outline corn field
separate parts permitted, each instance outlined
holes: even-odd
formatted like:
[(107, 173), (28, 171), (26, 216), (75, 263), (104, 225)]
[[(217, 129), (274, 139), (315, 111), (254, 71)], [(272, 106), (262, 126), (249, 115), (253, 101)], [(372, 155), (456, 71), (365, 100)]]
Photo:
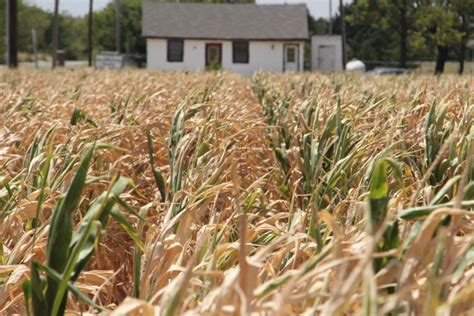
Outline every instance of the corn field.
[(355, 75), (277, 74), (259, 73), (250, 78), (222, 72), (196, 73), (158, 73), (130, 70), (121, 72), (81, 70), (38, 71), (24, 70), (0, 73), (0, 315), (79, 315), (83, 314), (128, 315), (471, 315), (474, 311), (474, 78), (449, 76), (364, 77)]

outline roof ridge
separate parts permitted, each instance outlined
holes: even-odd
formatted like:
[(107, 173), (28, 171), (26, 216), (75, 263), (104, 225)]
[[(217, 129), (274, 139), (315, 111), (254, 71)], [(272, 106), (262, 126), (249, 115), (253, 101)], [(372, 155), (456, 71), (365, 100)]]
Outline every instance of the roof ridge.
[(144, 2), (143, 5), (157, 5), (180, 6), (263, 6), (272, 7), (270, 6), (277, 7), (289, 7), (302, 6), (307, 7), (306, 3), (303, 2), (299, 3), (220, 3), (198, 2), (191, 3), (187, 2)]
[(143, 10), (143, 37), (166, 38), (225, 39), (280, 40), (308, 39), (307, 16), (307, 8), (305, 4), (232, 4), (226, 3), (222, 4), (202, 3), (145, 3)]

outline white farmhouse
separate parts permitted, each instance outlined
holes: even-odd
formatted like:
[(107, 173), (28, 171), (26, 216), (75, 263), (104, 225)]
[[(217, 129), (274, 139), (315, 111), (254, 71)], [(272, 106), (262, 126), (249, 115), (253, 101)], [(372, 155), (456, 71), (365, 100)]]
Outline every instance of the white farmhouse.
[(258, 70), (275, 72), (294, 71), (303, 71), (304, 57), (304, 42), (308, 40), (307, 13), (306, 5), (275, 5), (184, 3), (145, 3), (143, 7), (143, 35), (147, 40), (147, 68), (166, 70), (190, 70), (197, 71), (215, 67), (243, 74), (251, 74)]

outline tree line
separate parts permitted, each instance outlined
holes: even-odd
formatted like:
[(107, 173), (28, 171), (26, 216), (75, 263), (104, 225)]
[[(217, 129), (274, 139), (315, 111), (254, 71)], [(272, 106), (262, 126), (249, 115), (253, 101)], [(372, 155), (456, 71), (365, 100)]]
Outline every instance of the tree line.
[[(36, 30), (39, 54), (51, 55), (53, 39), (53, 13), (22, 0), (18, 0), (18, 51), (23, 55), (32, 54), (32, 29)], [(62, 11), (59, 17), (59, 50), (64, 50), (67, 60), (83, 60), (87, 58), (88, 15), (80, 17), (74, 16), (68, 12)], [(121, 9), (121, 51), (130, 54), (145, 55), (146, 43), (141, 36), (141, 30), (142, 0), (121, 0)], [(112, 1), (102, 10), (93, 12), (94, 25), (93, 30), (93, 39), (94, 55), (102, 50), (115, 51), (115, 7)], [(0, 33), (4, 35), (6, 22), (5, 0), (0, 0)], [(0, 55), (5, 56), (5, 41), (0, 41)]]
[[(459, 60), (459, 71), (463, 73), (468, 40), (474, 33), (474, 0), (355, 0), (345, 6), (347, 43), (347, 54), (349, 59), (354, 57), (366, 61), (388, 62), (395, 61), (400, 67), (406, 67), (410, 61), (436, 60), (436, 73), (442, 73), (446, 60)], [(46, 54), (51, 52), (52, 44), (53, 14), (22, 0), (18, 0), (18, 51), (28, 54), (32, 52), (32, 28), (36, 29), (39, 51)], [(141, 34), (142, 0), (121, 0), (121, 52), (144, 57), (146, 53), (146, 43)], [(77, 17), (63, 11), (59, 20), (59, 49), (64, 50), (67, 58), (72, 60), (87, 59), (87, 26), (88, 16)], [(101, 50), (115, 50), (115, 6), (113, 1), (101, 10), (93, 13), (94, 26), (93, 31), (94, 55)], [(331, 21), (323, 18), (315, 19), (308, 14), (308, 23), (310, 34), (328, 34), (330, 22), (336, 35), (341, 32), (340, 15), (336, 15)], [(5, 0), (0, 0), (0, 32), (5, 35)], [(181, 2), (199, 2), (226, 3), (230, 0), (181, 0)], [(235, 0), (234, 3), (254, 3), (256, 0)], [(4, 55), (5, 45), (4, 41), (0, 41), (0, 54)], [(176, 2), (172, 0), (144, 0), (155, 2)]]
[(439, 74), (444, 71), (445, 62), (449, 59), (459, 61), (459, 72), (463, 74), (468, 41), (474, 32), (474, 0), (356, 0), (351, 4), (347, 6), (348, 37), (349, 45), (354, 53), (368, 59), (393, 60), (398, 60), (400, 67), (406, 67), (409, 60), (431, 60), (436, 59), (435, 73)]

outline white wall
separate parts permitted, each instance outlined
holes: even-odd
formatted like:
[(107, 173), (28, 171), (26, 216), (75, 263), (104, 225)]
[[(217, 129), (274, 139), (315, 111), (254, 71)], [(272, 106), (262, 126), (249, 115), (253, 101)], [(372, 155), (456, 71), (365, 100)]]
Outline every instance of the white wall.
[(318, 66), (319, 64), (319, 46), (328, 46), (333, 45), (335, 48), (335, 66), (333, 71), (343, 71), (342, 58), (342, 41), (341, 36), (337, 35), (331, 36), (327, 36), (324, 35), (320, 36), (314, 36), (311, 38), (312, 54), (312, 70), (316, 71), (320, 70)]
[[(197, 71), (205, 69), (205, 45), (208, 43), (222, 43), (222, 69), (227, 70), (234, 71), (238, 73), (249, 75), (260, 70), (274, 72), (283, 72), (283, 47), (286, 42), (278, 41), (249, 41), (249, 64), (232, 63), (232, 41), (226, 40), (221, 41), (203, 40), (184, 40), (184, 47), (183, 62), (167, 62), (167, 40), (163, 39), (147, 39), (147, 69), (175, 70), (186, 70)], [(303, 71), (304, 57), (304, 46), (303, 42), (294, 42), (299, 45), (300, 59), (300, 71)]]

